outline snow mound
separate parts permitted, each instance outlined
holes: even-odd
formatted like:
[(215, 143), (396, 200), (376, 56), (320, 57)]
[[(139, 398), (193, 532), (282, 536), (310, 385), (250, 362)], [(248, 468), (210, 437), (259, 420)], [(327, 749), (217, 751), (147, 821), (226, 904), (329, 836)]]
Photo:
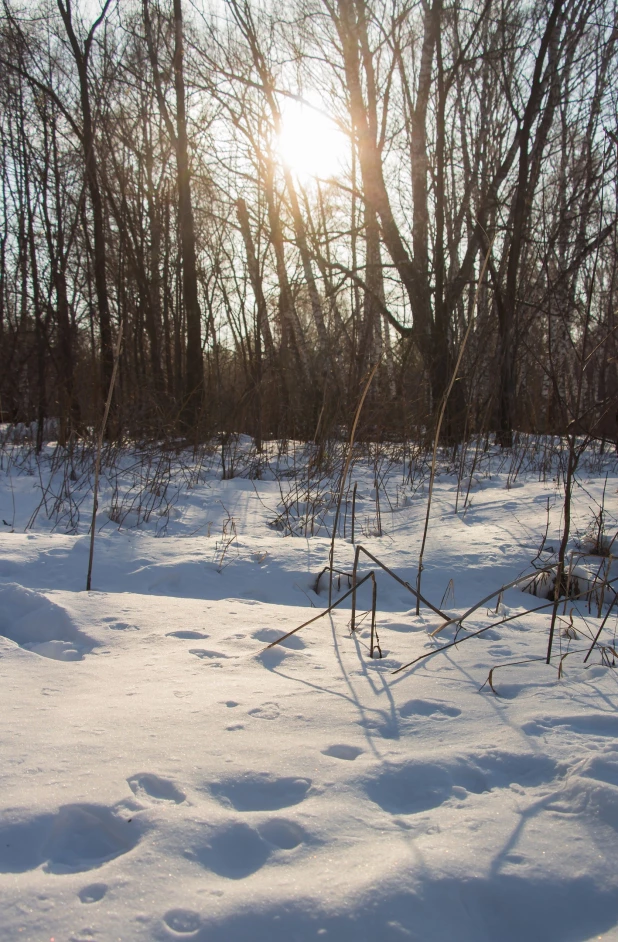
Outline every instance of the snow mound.
[(24, 587), (16, 583), (0, 584), (0, 634), (27, 650), (44, 657), (64, 661), (72, 661), (79, 660), (95, 646), (95, 642), (77, 628), (65, 610), (41, 593)]

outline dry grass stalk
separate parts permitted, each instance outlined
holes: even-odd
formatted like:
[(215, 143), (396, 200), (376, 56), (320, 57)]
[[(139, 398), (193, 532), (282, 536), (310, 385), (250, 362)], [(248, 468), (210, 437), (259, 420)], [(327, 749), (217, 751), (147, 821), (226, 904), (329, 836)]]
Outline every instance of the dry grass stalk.
[[(303, 628), (316, 621), (328, 614), (342, 603), (348, 597), (349, 597), (357, 586), (353, 587), (334, 603), (314, 617), (267, 645), (265, 651), (281, 643)], [(368, 573), (358, 584), (359, 586), (372, 577), (372, 573)]]
[(378, 359), (371, 371), (366, 383), (357, 407), (351, 431), (347, 453), (343, 469), (341, 474), (341, 478), (335, 517), (333, 525), (329, 558), (329, 567), (331, 571), (329, 581), (329, 607), (331, 606), (332, 598), (332, 571), (334, 560), (334, 548), (341, 505), (346, 481), (352, 456), (356, 430), (363, 405), (371, 384), (376, 373), (381, 360)]
[[(402, 579), (374, 555), (367, 550), (360, 544), (356, 549), (352, 577), (353, 581), (352, 596), (351, 630), (355, 631), (356, 601), (356, 589), (366, 580), (366, 576), (357, 583), (356, 578), (360, 553), (362, 552), (382, 569), (398, 583), (405, 588), (416, 597), (417, 593), (407, 582)], [(427, 607), (443, 618), (447, 616), (438, 608), (421, 596), (420, 599)]]
[[(456, 637), (453, 641), (420, 655), (391, 673), (397, 674), (434, 655), (454, 647), (491, 629), (528, 615), (536, 613), (544, 609), (554, 606), (555, 602), (551, 600), (532, 609), (525, 610), (503, 618), (466, 635), (461, 638)], [(497, 593), (494, 593), (469, 610), (461, 619), (451, 619), (448, 624), (460, 622), (472, 612), (476, 610)], [(586, 662), (596, 643), (609, 614), (609, 611), (584, 661)], [(618, 576), (610, 582), (618, 582)], [(440, 626), (439, 631), (444, 628), (447, 624)], [(438, 632), (434, 631), (430, 636), (434, 636)], [(618, 594), (616, 594), (614, 601), (618, 600)], [(579, 597), (583, 596), (587, 593), (581, 593)], [(532, 660), (545, 660), (545, 658), (537, 659)]]
[(434, 438), (425, 522), (419, 558), (417, 577), (417, 594), (416, 615), (420, 615), (420, 598), (422, 566), (428, 530), (437, 457), (437, 452), (442, 424), (450, 395), (455, 382), (471, 330), (478, 301), (479, 293), (488, 263), (493, 245), (492, 239), (486, 254), (477, 284), (474, 300), (467, 327), (450, 381), (442, 401)]
[(114, 362), (104, 414), (98, 436), (95, 463), (95, 476), (93, 494), (93, 507), (91, 525), (91, 533), (86, 591), (91, 591), (91, 584), (97, 512), (98, 506), (98, 490), (100, 471), (102, 446), (113, 394), (118, 368), (123, 329), (123, 322), (121, 319), (118, 334), (116, 348), (114, 352)]

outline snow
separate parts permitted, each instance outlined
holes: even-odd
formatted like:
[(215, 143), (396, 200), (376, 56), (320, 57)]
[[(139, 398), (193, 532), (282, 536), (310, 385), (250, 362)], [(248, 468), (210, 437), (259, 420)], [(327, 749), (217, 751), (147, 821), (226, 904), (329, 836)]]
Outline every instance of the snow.
[[(395, 674), (402, 665), (455, 639), (455, 624), (431, 638), (441, 619), (425, 607), (416, 617), (414, 596), (377, 567), (377, 628), (384, 658), (369, 658), (370, 615), (350, 634), (350, 601), (268, 650), (266, 646), (327, 607), (327, 576), (316, 594), (316, 577), (328, 562), (336, 472), (312, 478), (302, 448), (274, 449), (253, 478), (239, 438), (236, 478), (221, 480), (221, 455), (164, 457), (124, 452), (105, 465), (91, 591), (85, 591), (91, 494), (84, 464), (70, 479), (51, 444), (39, 460), (23, 444), (4, 449), (0, 475), (0, 685), (1, 694), (0, 941), (189, 940), (204, 942), (375, 942), (487, 942), (618, 940), (618, 686), (611, 653), (584, 656), (614, 594), (561, 604), (554, 666), (544, 664), (551, 608), (526, 614), (544, 601), (515, 587), (473, 613), (458, 632), (462, 643)], [(545, 565), (559, 545), (562, 508), (560, 451), (534, 459), (531, 444), (523, 461), (492, 452), (466, 472), (458, 495), (457, 466), (444, 455), (435, 487), (421, 591), (453, 618), (528, 570), (548, 533), (536, 566)], [(349, 480), (357, 482), (356, 539), (413, 587), (426, 507), (427, 468), (392, 453), (376, 473), (376, 457), (358, 453)], [(609, 541), (617, 530), (616, 460), (590, 452), (582, 463), (574, 494), (573, 563), (585, 583), (602, 559), (581, 556), (601, 502)], [(336, 539), (335, 566), (350, 572), (355, 552), (350, 542), (351, 490), (345, 489), (346, 539)], [(520, 612), (524, 615), (471, 638), (468, 633)], [(614, 645), (615, 613), (609, 614), (601, 641)], [(369, 582), (359, 589), (359, 608), (371, 606)], [(345, 575), (335, 582), (337, 599), (349, 588)], [(618, 575), (609, 556), (602, 572)]]

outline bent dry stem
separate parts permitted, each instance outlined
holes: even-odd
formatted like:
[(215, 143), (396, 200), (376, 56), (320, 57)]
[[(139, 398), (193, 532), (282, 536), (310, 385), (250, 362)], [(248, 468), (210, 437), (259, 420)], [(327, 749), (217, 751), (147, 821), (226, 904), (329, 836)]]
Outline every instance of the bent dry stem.
[(101, 460), (102, 444), (111, 404), (118, 368), (123, 330), (123, 323), (121, 319), (120, 323), (116, 347), (114, 355), (114, 362), (104, 414), (97, 442), (97, 450), (95, 462), (95, 475), (93, 491), (93, 509), (92, 513), (88, 569), (86, 590), (91, 591), (91, 583), (97, 513), (98, 505), (98, 490)]
[(420, 614), (420, 593), (424, 554), (428, 531), (435, 474), (440, 433), (448, 401), (456, 379), (471, 330), (478, 302), (479, 293), (492, 250), (494, 238), (492, 238), (484, 260), (477, 284), (476, 290), (467, 328), (461, 345), (456, 363), (448, 386), (446, 390), (442, 401), (434, 438), (428, 493), (426, 514), (419, 558), (417, 576), (417, 592), (416, 615)]
[(299, 631), (328, 614), (336, 608), (355, 591), (356, 588), (371, 578), (373, 574), (369, 572), (358, 584), (348, 591), (338, 600), (316, 616), (307, 621), (269, 644), (263, 650), (267, 650), (281, 643)]
[[(451, 642), (418, 656), (411, 661), (391, 673), (397, 674), (413, 666), (423, 660), (459, 645), (470, 639), (478, 636), (491, 629), (550, 607), (554, 606), (555, 602), (551, 600), (532, 609), (528, 609), (503, 618), (466, 635), (461, 638), (456, 638)], [(488, 600), (496, 596), (502, 590), (498, 590), (468, 611), (459, 619), (451, 619), (449, 624), (458, 623), (461, 627), (461, 621), (484, 604)], [(584, 662), (585, 663), (597, 642), (609, 614), (609, 611), (604, 621), (596, 636)], [(574, 600), (584, 597), (588, 592), (583, 592), (573, 598)], [(618, 577), (612, 580), (607, 585), (618, 581)], [(616, 595), (610, 610), (618, 596)], [(435, 632), (429, 636), (434, 637)]]
[(362, 552), (382, 569), (399, 584), (405, 588), (417, 599), (445, 620), (448, 621), (448, 617), (439, 609), (421, 595), (404, 580), (395, 573), (362, 545), (358, 545), (356, 549), (352, 578), (353, 578), (352, 599), (352, 615), (351, 628), (355, 631), (356, 595), (356, 588), (361, 585), (364, 579), (357, 583), (356, 578), (360, 553)]
[[(331, 605), (332, 597), (332, 571), (334, 563), (334, 549), (337, 529), (341, 505), (346, 481), (352, 456), (356, 431), (362, 408), (369, 389), (380, 363), (380, 359), (378, 359), (371, 371), (367, 380), (357, 407), (350, 435), (348, 449), (343, 469), (341, 475), (341, 479), (331, 541), (329, 557), (329, 567), (331, 571), (329, 581), (329, 606)], [(356, 493), (354, 489), (354, 498)]]

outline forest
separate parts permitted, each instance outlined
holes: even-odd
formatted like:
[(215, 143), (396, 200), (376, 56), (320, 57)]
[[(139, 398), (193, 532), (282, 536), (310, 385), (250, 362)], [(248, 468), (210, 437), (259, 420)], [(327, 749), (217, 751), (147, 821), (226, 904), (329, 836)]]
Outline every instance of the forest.
[(441, 438), (447, 444), (490, 432), (507, 448), (517, 431), (615, 439), (617, 398), (617, 120), (618, 10), (611, 0), (473, 0), (292, 0), (283, 4), (245, 0), (107, 0), (96, 2), (3, 0), (0, 28), (0, 147), (0, 414), (5, 423), (33, 423), (40, 449), (46, 420), (52, 420), (61, 446), (100, 425), (117, 359), (106, 437), (116, 440), (206, 440), (214, 435), (249, 433), (259, 448), (263, 439), (323, 440), (349, 426), (367, 377), (375, 369), (357, 434), (366, 440), (431, 440), (444, 404)]
[(617, 942), (618, 921), (618, 4), (614, 0), (10, 0), (0, 0), (0, 790), (0, 942), (190, 942)]

